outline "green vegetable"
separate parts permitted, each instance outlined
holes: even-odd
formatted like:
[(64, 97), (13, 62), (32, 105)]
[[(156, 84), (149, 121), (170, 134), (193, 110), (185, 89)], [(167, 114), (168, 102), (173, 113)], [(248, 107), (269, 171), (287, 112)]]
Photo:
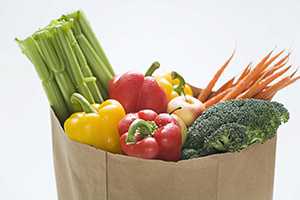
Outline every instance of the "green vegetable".
[(278, 128), (281, 124), (287, 122), (289, 118), (289, 114), (286, 108), (280, 103), (254, 99), (247, 99), (245, 100), (232, 100), (217, 104), (210, 108), (199, 117), (197, 119), (188, 130), (188, 136), (182, 150), (182, 155), (183, 159), (188, 159), (220, 152), (237, 152), (255, 143), (262, 143), (275, 136)]
[(66, 54), (66, 58), (68, 61), (70, 65), (70, 71), (71, 71), (74, 82), (79, 93), (83, 95), (90, 103), (95, 103), (95, 102), (91, 93), (86, 83), (77, 58), (73, 50), (72, 50), (70, 38), (70, 33), (72, 36), (72, 33), (67, 23), (65, 23), (61, 26), (59, 26), (55, 27), (53, 36), (58, 38), (58, 39), (62, 45), (62, 49)]
[(62, 94), (54, 78), (53, 72), (48, 68), (40, 53), (40, 51), (39, 47), (36, 42), (32, 37), (28, 37), (26, 40), (22, 41), (16, 40), (19, 44), (22, 51), (29, 59), (33, 64), (41, 81), (46, 94), (50, 105), (53, 109), (60, 120), (63, 121), (69, 116), (69, 110), (68, 110)]
[(79, 105), (73, 104), (70, 100), (71, 95), (75, 92), (79, 92), (91, 103), (101, 103), (107, 96), (108, 82), (114, 75), (112, 68), (105, 54), (82, 11), (77, 11), (68, 15), (64, 15), (58, 19), (53, 21), (47, 26), (40, 29), (30, 36), (23, 40), (16, 39), (23, 52), (30, 60), (34, 65), (39, 75), (51, 106), (57, 115), (61, 122), (65, 120), (67, 116), (76, 111), (80, 110)]
[(74, 37), (79, 45), (85, 57), (87, 62), (91, 69), (91, 70), (99, 82), (97, 86), (101, 89), (101, 93), (103, 98), (107, 98), (108, 94), (107, 89), (108, 81), (112, 79), (115, 74), (101, 46), (91, 28), (85, 16), (81, 11), (77, 11), (67, 15), (64, 15), (58, 20), (63, 21), (68, 21), (72, 23), (71, 27)]
[[(107, 57), (104, 52), (104, 51), (99, 42), (90, 25), (90, 24), (85, 15), (82, 11), (77, 11), (75, 12), (74, 12), (64, 16), (62, 16), (62, 19), (66, 18), (67, 19), (74, 19), (76, 26), (74, 26), (73, 29), (76, 27), (78, 31), (82, 31), (82, 35), (86, 37), (89, 42), (92, 46), (96, 53), (102, 61), (106, 67), (110, 72), (113, 77), (115, 75), (112, 67)], [(81, 34), (76, 34), (79, 35)]]
[(42, 30), (44, 31), (40, 31), (34, 35), (34, 38), (37, 44), (40, 48), (40, 52), (46, 64), (53, 73), (55, 77), (55, 79), (59, 87), (62, 92), (63, 97), (65, 101), (69, 111), (75, 112), (76, 111), (76, 107), (72, 104), (70, 100), (70, 96), (76, 91), (71, 79), (70, 78), (61, 59), (58, 58), (60, 54), (55, 51), (55, 44), (52, 42), (53, 38), (51, 34), (48, 30)]

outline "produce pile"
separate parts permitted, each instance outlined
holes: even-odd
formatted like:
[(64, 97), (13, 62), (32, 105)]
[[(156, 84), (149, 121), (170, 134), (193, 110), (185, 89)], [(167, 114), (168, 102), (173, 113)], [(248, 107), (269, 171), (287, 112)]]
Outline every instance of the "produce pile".
[(284, 75), (290, 70), (291, 66), (287, 64), (290, 53), (286, 54), (284, 50), (274, 54), (272, 50), (255, 65), (249, 64), (242, 71), (240, 75), (232, 78), (215, 90), (215, 85), (233, 58), (235, 53), (220, 67), (206, 87), (202, 89), (189, 85), (181, 75), (174, 71), (163, 74), (154, 73), (160, 66), (159, 62), (154, 62), (145, 73), (130, 71), (120, 75), (116, 75), (82, 10), (62, 16), (23, 40), (16, 39), (23, 52), (33, 64), (40, 78), (51, 107), (64, 127), (66, 135), (72, 140), (114, 153), (120, 153), (131, 156), (148, 159), (159, 159), (167, 161), (177, 161), (183, 159), (189, 159), (217, 153), (240, 151), (255, 143), (262, 143), (275, 136), (280, 125), (288, 121), (289, 114), (286, 108), (280, 103), (271, 101), (277, 92), (300, 79), (296, 74), (297, 70), (288, 75)]

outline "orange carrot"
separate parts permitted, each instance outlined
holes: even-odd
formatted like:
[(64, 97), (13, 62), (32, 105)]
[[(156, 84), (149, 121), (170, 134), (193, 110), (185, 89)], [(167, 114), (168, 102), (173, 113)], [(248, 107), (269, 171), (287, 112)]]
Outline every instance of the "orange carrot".
[(275, 95), (276, 95), (277, 91), (273, 93), (266, 97), (264, 100), (270, 100), (268, 101), (272, 100)]
[(286, 56), (281, 59), (276, 63), (268, 70), (266, 70), (266, 76), (270, 75), (270, 74), (284, 66), (285, 66), (285, 65), (288, 61), (290, 55), (291, 55), (290, 51)]
[(237, 98), (240, 99), (250, 98), (254, 96), (263, 90), (266, 86), (277, 78), (284, 74), (286, 72), (291, 68), (291, 65), (278, 72), (269, 76), (262, 80), (258, 81), (254, 84), (244, 93), (238, 96)]
[(250, 62), (243, 71), (238, 79), (234, 85), (238, 84), (244, 77), (248, 75), (251, 70), (251, 67), (252, 63)]
[(275, 62), (274, 66), (282, 65), (281, 64), (288, 60), (290, 55), (291, 55), (291, 52), (288, 53), (288, 54), (276, 63)]
[(267, 91), (264, 93), (262, 98), (266, 100), (271, 100), (276, 94), (279, 90), (281, 90), (286, 87), (292, 84), (298, 80), (300, 79), (300, 76), (297, 77), (292, 79), (290, 79), (286, 82), (283, 85), (273, 92), (269, 92), (269, 93), (268, 95)]
[(283, 50), (281, 51), (268, 60), (265, 64), (267, 66), (268, 66), (274, 62), (285, 50)]
[(298, 80), (300, 79), (300, 76), (296, 76), (298, 77), (292, 79), (289, 77), (285, 77), (287, 78), (285, 82), (281, 85), (277, 84), (280, 85), (276, 87), (275, 84), (270, 87), (255, 97), (256, 98), (268, 100), (271, 100), (279, 90), (281, 90), (292, 84)]
[(267, 60), (271, 55), (273, 51), (273, 50), (265, 56), (255, 67), (252, 71), (239, 82), (228, 94), (226, 94), (222, 100), (222, 101), (235, 98), (240, 94), (246, 90), (248, 86), (254, 79), (257, 76), (264, 70), (264, 65)]
[(288, 77), (286, 77), (282, 79), (276, 83), (272, 85), (255, 96), (255, 98), (260, 99), (264, 99), (268, 97), (274, 93), (275, 92), (276, 92), (284, 87), (291, 81), (291, 79), (289, 75)]
[(297, 72), (298, 70), (298, 67), (290, 76), (292, 79)]
[(264, 69), (262, 70), (261, 71), (261, 72), (255, 75), (252, 79), (251, 85), (255, 84), (258, 80), (261, 80), (261, 78), (264, 73), (264, 71), (266, 71), (267, 70), (269, 65), (279, 56), (281, 55), (283, 51), (280, 52), (274, 56), (264, 63), (262, 68)]
[(216, 73), (213, 77), (212, 80), (208, 83), (207, 87), (203, 90), (202, 91), (198, 97), (198, 98), (201, 102), (205, 102), (210, 94), (211, 94), (213, 88), (220, 77), (232, 59), (235, 53), (235, 49), (232, 54), (226, 62), (221, 67)]
[(270, 75), (274, 73), (276, 71), (283, 67), (287, 64), (287, 60), (286, 62), (282, 63), (279, 65), (275, 65), (271, 67), (263, 72), (261, 78), (265, 78)]
[(265, 77), (265, 78), (261, 80), (261, 84), (266, 86), (277, 78), (279, 77), (289, 70), (292, 66), (293, 65), (289, 65), (289, 66), (282, 69), (282, 70), (270, 75)]
[(205, 109), (206, 109), (217, 103), (223, 99), (223, 97), (233, 88), (227, 88), (227, 89), (223, 91), (215, 96), (206, 101), (204, 104)]
[(300, 76), (296, 76), (298, 77), (292, 78), (281, 88), (279, 89), (282, 89), (292, 84), (298, 80), (300, 80)]
[(232, 78), (221, 86), (213, 95), (210, 95), (210, 99), (211, 98), (217, 95), (227, 89), (232, 87), (235, 79), (235, 77)]

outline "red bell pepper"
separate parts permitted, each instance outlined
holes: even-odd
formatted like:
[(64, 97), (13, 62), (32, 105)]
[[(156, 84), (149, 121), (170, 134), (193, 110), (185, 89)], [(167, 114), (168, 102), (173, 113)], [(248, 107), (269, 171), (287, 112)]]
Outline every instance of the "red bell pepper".
[(122, 75), (116, 77), (109, 82), (109, 97), (118, 101), (122, 104), (127, 113), (131, 113), (136, 112), (143, 109), (151, 109), (158, 113), (166, 112), (167, 106), (168, 101), (165, 93), (160, 87), (156, 81), (154, 77), (151, 76), (154, 71), (159, 67), (159, 62), (154, 62), (148, 70), (144, 76), (142, 73), (136, 72), (128, 72)]
[(146, 121), (154, 121), (158, 114), (154, 111), (149, 109), (145, 109), (135, 113), (129, 113), (123, 118), (120, 121), (118, 125), (118, 129), (120, 136), (129, 131), (129, 127), (133, 121), (134, 121), (137, 119), (142, 119)]
[(160, 159), (168, 161), (178, 161), (181, 156), (181, 142), (182, 144), (181, 130), (176, 120), (170, 114), (164, 113), (158, 115), (154, 111), (150, 110), (142, 110), (137, 113), (133, 114), (128, 114), (120, 121), (119, 126), (119, 130), (121, 147), (124, 153), (128, 155), (142, 158), (151, 159)]
[[(159, 147), (158, 143), (155, 138), (152, 137), (152, 127), (150, 123), (145, 121), (141, 119), (136, 119), (131, 125), (128, 132), (122, 135), (120, 139), (121, 147), (124, 153), (131, 156), (143, 158), (147, 159), (151, 159), (156, 158), (159, 152)], [(139, 130), (141, 135), (137, 136), (136, 135), (136, 131), (137, 133), (138, 129), (143, 129), (143, 131)]]

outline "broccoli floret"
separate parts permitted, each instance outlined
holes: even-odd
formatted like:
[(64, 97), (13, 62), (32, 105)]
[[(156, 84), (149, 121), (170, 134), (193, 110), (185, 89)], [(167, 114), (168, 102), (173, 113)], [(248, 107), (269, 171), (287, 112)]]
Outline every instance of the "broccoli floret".
[(246, 143), (248, 138), (247, 137), (245, 133), (247, 131), (247, 127), (246, 126), (235, 123), (227, 123), (229, 124), (224, 124), (212, 134), (205, 138), (204, 147), (208, 153), (215, 150), (219, 152), (224, 152), (229, 151), (231, 152), (240, 150), (244, 148), (244, 144)]
[(190, 159), (199, 157), (198, 154), (199, 154), (197, 150), (193, 149), (183, 149), (182, 152), (182, 158), (185, 159)]
[(220, 103), (210, 108), (199, 117), (195, 121), (188, 130), (188, 137), (183, 147), (182, 154), (182, 159), (188, 159), (220, 152), (237, 152), (255, 143), (262, 143), (275, 136), (278, 128), (281, 124), (287, 122), (289, 118), (289, 114), (286, 108), (281, 104), (277, 102), (273, 102), (255, 99), (247, 99), (245, 100), (231, 100)]

